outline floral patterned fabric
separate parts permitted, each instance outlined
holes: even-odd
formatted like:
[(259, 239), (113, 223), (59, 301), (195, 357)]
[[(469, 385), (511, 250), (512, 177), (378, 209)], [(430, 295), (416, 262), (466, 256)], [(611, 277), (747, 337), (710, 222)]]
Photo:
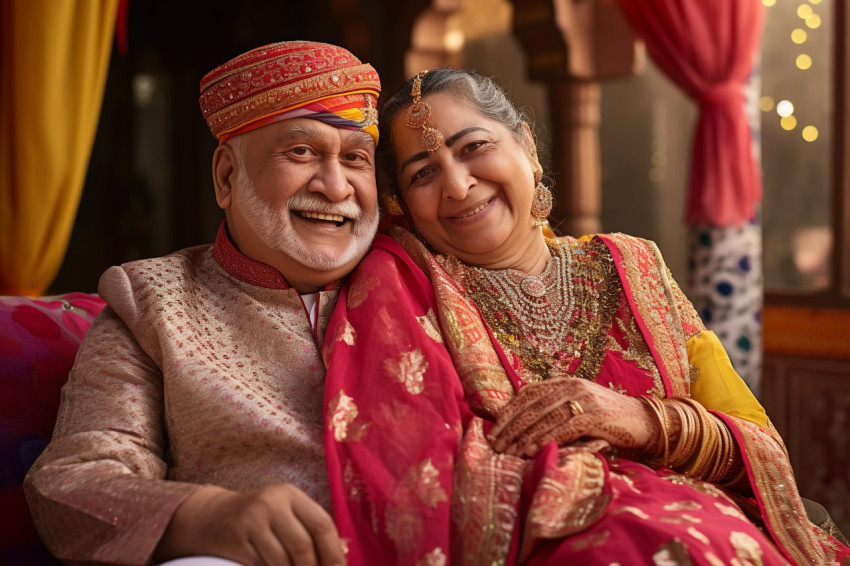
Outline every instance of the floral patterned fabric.
[(7, 565), (38, 565), (59, 564), (46, 551), (34, 528), (21, 486), (26, 473), (50, 440), (58, 409), (60, 390), (66, 380), (83, 337), (94, 319), (106, 303), (96, 295), (81, 293), (70, 293), (61, 296), (37, 298), (10, 296), (0, 297), (0, 462), (0, 541), (0, 563)]

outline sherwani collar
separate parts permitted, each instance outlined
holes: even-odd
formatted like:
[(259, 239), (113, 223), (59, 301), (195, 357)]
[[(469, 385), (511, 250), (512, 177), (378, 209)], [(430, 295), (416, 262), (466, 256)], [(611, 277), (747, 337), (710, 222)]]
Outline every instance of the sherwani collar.
[[(227, 273), (236, 278), (250, 284), (266, 288), (286, 290), (292, 288), (281, 273), (274, 268), (268, 265), (250, 258), (240, 252), (230, 238), (225, 221), (220, 224), (213, 248), (213, 256), (216, 261)], [(323, 291), (329, 291), (338, 289), (341, 281), (334, 281), (324, 286)]]

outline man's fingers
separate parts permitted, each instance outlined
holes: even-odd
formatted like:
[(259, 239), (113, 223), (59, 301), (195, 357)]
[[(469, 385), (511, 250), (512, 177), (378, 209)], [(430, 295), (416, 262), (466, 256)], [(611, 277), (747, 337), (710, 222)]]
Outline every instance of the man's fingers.
[[(337, 529), (330, 515), (319, 505), (314, 501), (305, 496), (293, 501), (292, 509), (296, 520), (305, 530), (310, 538), (314, 560), (322, 566), (341, 566), (346, 563), (346, 559)], [(290, 555), (293, 559), (294, 564), (301, 565), (290, 550)]]
[(288, 556), (287, 552), (279, 538), (273, 531), (260, 531), (253, 536), (251, 542), (252, 546), (258, 557), (258, 564), (262, 566), (295, 566)]

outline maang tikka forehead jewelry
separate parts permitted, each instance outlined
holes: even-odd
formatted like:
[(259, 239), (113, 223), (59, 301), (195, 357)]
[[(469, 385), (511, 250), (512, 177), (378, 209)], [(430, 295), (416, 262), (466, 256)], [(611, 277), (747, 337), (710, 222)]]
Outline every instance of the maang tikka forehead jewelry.
[(420, 140), (421, 145), (427, 152), (433, 152), (440, 148), (443, 142), (443, 135), (437, 130), (429, 126), (428, 122), (431, 116), (432, 111), (431, 107), (428, 103), (421, 100), (421, 86), (422, 78), (427, 74), (428, 70), (424, 70), (417, 74), (414, 79), (411, 91), (411, 96), (413, 100), (405, 115), (405, 124), (409, 127), (415, 129), (422, 129)]

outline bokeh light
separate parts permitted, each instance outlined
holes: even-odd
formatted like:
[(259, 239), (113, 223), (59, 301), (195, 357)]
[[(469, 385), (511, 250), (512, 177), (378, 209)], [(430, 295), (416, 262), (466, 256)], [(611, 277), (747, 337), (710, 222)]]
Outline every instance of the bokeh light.
[(819, 28), (822, 22), (820, 16), (816, 14), (812, 14), (805, 19), (806, 26), (813, 29)]
[(798, 17), (804, 20), (813, 14), (813, 8), (808, 4), (802, 4), (798, 6), (797, 13)]
[(810, 142), (815, 141), (818, 137), (819, 133), (816, 127), (811, 125), (803, 128), (802, 132), (802, 136), (805, 141)]
[(776, 110), (778, 115), (782, 117), (787, 117), (793, 114), (794, 110), (794, 106), (790, 101), (786, 100), (781, 100), (776, 106)]
[(759, 109), (765, 112), (772, 110), (774, 107), (774, 101), (772, 97), (766, 95), (759, 98), (758, 105)]
[(792, 42), (798, 45), (804, 43), (807, 39), (808, 35), (806, 31), (802, 29), (798, 28), (793, 30), (791, 34), (791, 38)]
[(797, 121), (796, 117), (792, 116), (786, 116), (781, 119), (780, 124), (782, 128), (789, 131), (794, 129), (797, 125)]

